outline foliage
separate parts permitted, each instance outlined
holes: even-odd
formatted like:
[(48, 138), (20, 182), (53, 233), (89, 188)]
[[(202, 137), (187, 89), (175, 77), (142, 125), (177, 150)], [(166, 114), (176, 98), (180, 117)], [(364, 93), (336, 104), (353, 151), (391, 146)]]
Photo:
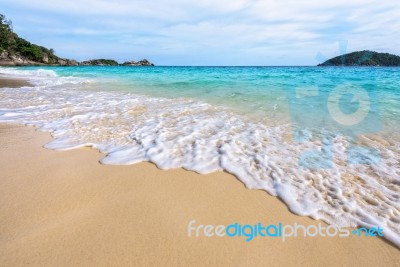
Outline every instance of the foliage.
[[(4, 15), (0, 14), (0, 52), (7, 51), (9, 55), (13, 55), (22, 56), (30, 60), (38, 62), (47, 63), (55, 63), (58, 61), (58, 57), (54, 53), (54, 49), (48, 49), (44, 47), (32, 44), (19, 36), (13, 32), (12, 21), (7, 19)], [(47, 54), (48, 62), (44, 62), (44, 56)]]
[(379, 53), (371, 51), (365, 50), (367, 51), (360, 51), (347, 54), (330, 59), (319, 65), (320, 66), (400, 66), (400, 57), (398, 56), (387, 53)]

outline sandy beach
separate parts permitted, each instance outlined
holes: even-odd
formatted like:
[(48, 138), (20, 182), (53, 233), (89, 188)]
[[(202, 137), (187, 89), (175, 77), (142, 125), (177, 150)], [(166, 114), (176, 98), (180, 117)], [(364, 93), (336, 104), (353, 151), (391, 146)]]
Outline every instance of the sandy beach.
[(382, 239), (371, 237), (328, 238), (318, 237), (297, 237), (284, 241), (271, 238), (258, 238), (246, 243), (243, 238), (188, 237), (188, 222), (194, 219), (199, 224), (214, 224), (271, 222), (300, 223), (306, 225), (320, 223), (313, 220), (291, 214), (282, 202), (262, 191), (248, 190), (231, 175), (224, 173), (201, 175), (180, 169), (165, 171), (160, 170), (148, 162), (130, 166), (105, 166), (97, 162), (103, 156), (93, 149), (82, 149), (60, 152), (45, 149), (41, 146), (52, 139), (49, 134), (37, 132), (31, 127), (1, 123), (0, 132), (1, 147), (0, 165), (2, 172), (0, 183), (0, 266), (114, 266), (131, 265), (152, 266), (156, 265), (259, 266), (376, 266), (395, 266), (400, 260), (399, 250)]
[(19, 1), (1, 1), (0, 22), (0, 267), (202, 266), (351, 267), (400, 267), (400, 57), (399, 24), (400, 1), (180, 1), (99, 1), (89, 0)]
[[(293, 237), (286, 240), (264, 237), (247, 242), (242, 237), (188, 237), (188, 223), (193, 220), (198, 224), (225, 225), (237, 222), (242, 224), (273, 223), (316, 225), (323, 222), (295, 215), (278, 199), (260, 190), (249, 190), (233, 176), (224, 172), (202, 175), (181, 169), (164, 171), (149, 162), (126, 166), (103, 165), (98, 162), (104, 155), (93, 149), (84, 148), (61, 152), (43, 148), (44, 144), (51, 141), (51, 134), (37, 131), (33, 127), (1, 123), (0, 128), (0, 266), (267, 266), (394, 266), (400, 262), (400, 254), (397, 248), (383, 239), (375, 237)], [(27, 85), (24, 81), (1, 78), (0, 83), (3, 87)]]
[(4, 87), (15, 88), (21, 87), (24, 86), (28, 86), (30, 85), (26, 80), (22, 79), (13, 78), (11, 79), (7, 77), (0, 74), (0, 88)]

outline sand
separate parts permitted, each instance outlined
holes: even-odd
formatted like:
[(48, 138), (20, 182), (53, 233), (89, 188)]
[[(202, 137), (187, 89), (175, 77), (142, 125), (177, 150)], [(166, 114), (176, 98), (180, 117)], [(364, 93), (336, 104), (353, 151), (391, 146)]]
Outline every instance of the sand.
[(280, 200), (260, 190), (248, 190), (233, 176), (224, 172), (201, 175), (180, 169), (164, 171), (147, 162), (128, 166), (112, 166), (102, 165), (97, 162), (103, 155), (94, 149), (86, 148), (62, 152), (45, 149), (41, 146), (52, 139), (50, 134), (36, 131), (33, 127), (9, 124), (0, 125), (0, 266), (119, 266), (123, 265), (150, 266), (158, 265), (264, 266), (393, 266), (400, 262), (400, 250), (378, 237), (350, 237), (346, 238), (302, 237), (291, 238), (285, 241), (272, 238), (255, 238), (250, 243), (239, 237), (188, 237), (188, 222), (194, 219), (197, 224), (263, 223), (316, 224), (321, 222), (292, 214)]
[[(149, 163), (143, 163), (127, 166), (116, 166), (102, 165), (98, 162), (104, 155), (93, 149), (85, 148), (62, 152), (44, 149), (43, 145), (51, 140), (51, 134), (37, 131), (33, 127), (2, 123), (0, 130), (0, 266), (198, 266), (388, 266), (394, 266), (400, 262), (400, 250), (379, 237), (291, 237), (284, 242), (280, 239), (267, 237), (254, 239), (247, 243), (243, 237), (188, 237), (188, 223), (195, 219), (197, 224), (227, 225), (236, 222), (243, 224), (270, 223), (317, 225), (322, 222), (292, 214), (280, 200), (260, 190), (249, 190), (233, 176), (223, 172), (201, 175), (181, 169), (164, 171)], [(0, 78), (0, 87), (27, 85), (26, 81)]]
[(3, 76), (0, 73), (0, 88), (7, 87), (12, 88), (16, 88), (24, 86), (30, 86), (30, 83), (23, 79), (11, 78), (10, 78)]

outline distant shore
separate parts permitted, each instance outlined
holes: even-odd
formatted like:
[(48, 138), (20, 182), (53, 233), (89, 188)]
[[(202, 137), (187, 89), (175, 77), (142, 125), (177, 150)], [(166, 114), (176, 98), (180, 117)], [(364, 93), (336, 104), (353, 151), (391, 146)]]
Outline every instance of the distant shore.
[(154, 66), (154, 64), (146, 59), (144, 59), (137, 61), (132, 60), (130, 61), (126, 61), (121, 64), (116, 61), (112, 59), (95, 59), (79, 62), (75, 60), (57, 58), (55, 62), (49, 62), (48, 60), (36, 61), (27, 58), (22, 56), (10, 55), (8, 52), (4, 51), (0, 53), (0, 66), (4, 67), (27, 66)]
[[(181, 169), (162, 171), (150, 163), (121, 166), (102, 165), (98, 162), (104, 155), (93, 149), (84, 148), (62, 152), (44, 149), (43, 145), (51, 140), (50, 134), (36, 131), (33, 127), (0, 123), (0, 167), (2, 171), (0, 184), (0, 266), (49, 266), (132, 265), (145, 266), (154, 265), (261, 266), (395, 266), (400, 260), (399, 249), (384, 240), (376, 237), (294, 237), (284, 241), (268, 237), (258, 237), (248, 243), (241, 237), (188, 237), (188, 223), (193, 219), (198, 224), (226, 224), (238, 222), (243, 224), (276, 223), (311, 225), (326, 224), (322, 222), (292, 214), (280, 200), (261, 190), (248, 190), (234, 176), (224, 172), (201, 175)], [(30, 85), (27, 81), (0, 76), (0, 87), (16, 87)]]

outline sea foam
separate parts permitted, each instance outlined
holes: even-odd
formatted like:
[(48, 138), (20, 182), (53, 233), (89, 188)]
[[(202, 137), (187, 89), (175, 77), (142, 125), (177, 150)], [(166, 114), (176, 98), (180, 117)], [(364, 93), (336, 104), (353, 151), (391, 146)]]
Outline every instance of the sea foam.
[(160, 169), (183, 168), (201, 173), (207, 173), (224, 170), (235, 175), (250, 189), (262, 189), (283, 200), (294, 213), (318, 219), (340, 226), (382, 227), (385, 238), (400, 247), (400, 145), (394, 141), (387, 147), (371, 137), (362, 137), (364, 141), (381, 152), (381, 161), (367, 165), (349, 165), (346, 161), (346, 149), (349, 145), (348, 140), (340, 136), (332, 136), (333, 167), (326, 169), (311, 170), (301, 167), (298, 160), (302, 152), (312, 149), (321, 150), (322, 141), (314, 140), (299, 143), (292, 141), (289, 124), (271, 126), (254, 122), (227, 110), (206, 103), (185, 98), (170, 99), (151, 97), (121, 92), (106, 92), (84, 87), (86, 79), (71, 77), (58, 77), (55, 72), (43, 70), (28, 71), (11, 69), (0, 69), (0, 73), (28, 78), (34, 86), (30, 87), (0, 89), (0, 122), (17, 122), (34, 126), (43, 131), (51, 132), (54, 140), (45, 145), (46, 149), (65, 150), (88, 146), (95, 148), (106, 155), (100, 163), (119, 165), (132, 164), (144, 161), (154, 162)]

